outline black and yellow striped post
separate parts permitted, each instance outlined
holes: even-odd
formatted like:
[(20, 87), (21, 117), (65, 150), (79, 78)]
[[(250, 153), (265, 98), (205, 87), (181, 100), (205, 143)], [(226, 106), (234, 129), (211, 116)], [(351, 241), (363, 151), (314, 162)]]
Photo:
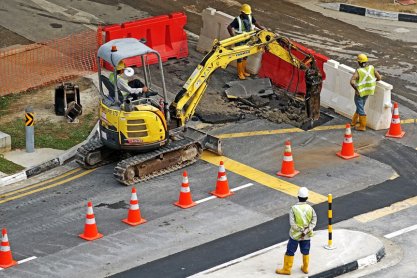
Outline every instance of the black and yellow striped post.
[(31, 153), (35, 151), (34, 144), (34, 113), (32, 107), (28, 106), (25, 110), (25, 124), (26, 144), (26, 152)]
[(332, 233), (333, 232), (332, 225), (332, 214), (333, 216), (332, 209), (332, 194), (328, 194), (328, 244), (325, 246), (323, 246), (327, 249), (331, 250), (337, 248), (333, 245), (332, 238), (333, 240)]

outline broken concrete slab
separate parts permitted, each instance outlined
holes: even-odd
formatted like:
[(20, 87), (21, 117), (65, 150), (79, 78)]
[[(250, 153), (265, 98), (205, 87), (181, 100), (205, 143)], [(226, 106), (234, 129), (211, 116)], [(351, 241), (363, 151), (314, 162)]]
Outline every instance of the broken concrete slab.
[(271, 82), (269, 78), (261, 78), (257, 79), (252, 79), (232, 81), (225, 84), (230, 87), (225, 90), (226, 96), (230, 99), (243, 98), (247, 98), (253, 95), (262, 96), (268, 96), (274, 93)]

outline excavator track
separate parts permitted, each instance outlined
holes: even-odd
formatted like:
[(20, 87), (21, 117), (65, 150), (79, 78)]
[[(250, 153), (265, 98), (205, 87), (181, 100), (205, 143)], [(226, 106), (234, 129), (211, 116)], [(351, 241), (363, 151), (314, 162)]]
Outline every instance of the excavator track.
[(88, 142), (77, 149), (77, 153), (75, 157), (75, 161), (84, 169), (91, 169), (99, 167), (110, 163), (116, 161), (119, 157), (116, 151), (106, 148), (100, 139), (101, 138), (91, 138)]
[(118, 181), (127, 186), (128, 186), (154, 178), (174, 171), (183, 168), (196, 162), (203, 150), (200, 142), (188, 138), (184, 138), (177, 141), (173, 141), (168, 145), (156, 150), (147, 153), (139, 154), (121, 161), (117, 165), (114, 170), (114, 176)]

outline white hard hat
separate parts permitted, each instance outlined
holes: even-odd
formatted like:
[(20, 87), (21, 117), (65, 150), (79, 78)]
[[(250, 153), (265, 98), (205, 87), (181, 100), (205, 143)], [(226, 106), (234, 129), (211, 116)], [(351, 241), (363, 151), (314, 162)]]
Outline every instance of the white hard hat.
[(304, 198), (308, 198), (309, 191), (308, 190), (306, 187), (301, 187), (298, 192), (298, 197)]
[(124, 74), (129, 77), (133, 76), (134, 74), (134, 69), (130, 67), (128, 67), (124, 69)]

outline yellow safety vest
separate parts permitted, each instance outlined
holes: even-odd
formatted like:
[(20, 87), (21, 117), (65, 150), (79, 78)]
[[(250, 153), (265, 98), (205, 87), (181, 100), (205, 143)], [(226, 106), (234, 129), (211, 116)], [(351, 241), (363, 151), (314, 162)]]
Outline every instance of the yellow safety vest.
[[(292, 207), (292, 210), (294, 214), (295, 220), (296, 225), (300, 228), (303, 229), (308, 228), (312, 220), (313, 216), (313, 209), (310, 205), (306, 204), (297, 204)], [(302, 232), (301, 232), (297, 229), (292, 228), (291, 226), (290, 232), (291, 238), (295, 239), (296, 240), (300, 240)], [(310, 231), (308, 235), (310, 237), (314, 236), (313, 235), (313, 231)]]
[(254, 26), (252, 22), (252, 16), (250, 15), (248, 15), (249, 20), (250, 24), (251, 25), (250, 30), (244, 30), (244, 25), (243, 21), (240, 16), (236, 17), (237, 20), (239, 25), (238, 30), (235, 31), (236, 33), (241, 34), (244, 32), (248, 32), (254, 30)]
[(359, 79), (356, 84), (361, 98), (362, 97), (369, 95), (373, 95), (375, 91), (376, 85), (375, 68), (371, 65), (365, 66), (367, 67), (357, 69), (357, 71), (359, 75)]
[[(113, 72), (112, 71), (109, 75), (109, 81), (114, 85), (115, 80), (115, 76)], [(127, 92), (125, 92), (121, 90), (120, 91), (123, 97), (127, 97), (126, 96), (130, 94)], [(120, 76), (117, 77), (122, 79), (124, 79)]]

